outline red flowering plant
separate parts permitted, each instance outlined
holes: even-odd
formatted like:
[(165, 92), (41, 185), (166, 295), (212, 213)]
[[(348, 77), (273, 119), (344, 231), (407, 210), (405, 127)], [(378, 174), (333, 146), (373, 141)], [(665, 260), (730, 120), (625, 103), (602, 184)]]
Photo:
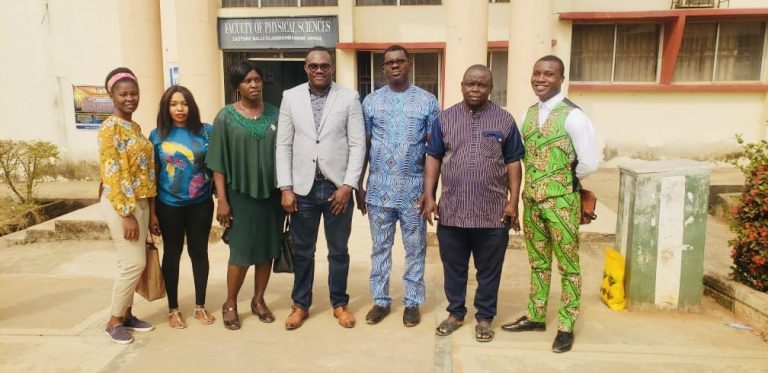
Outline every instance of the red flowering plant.
[(731, 217), (731, 229), (736, 233), (736, 237), (729, 242), (731, 246), (731, 256), (734, 262), (733, 271), (734, 279), (759, 291), (768, 292), (768, 141), (764, 140), (756, 143), (746, 143), (741, 136), (737, 136), (736, 140), (743, 148), (743, 157), (734, 162), (742, 171), (745, 177), (745, 191), (739, 203), (733, 207)]

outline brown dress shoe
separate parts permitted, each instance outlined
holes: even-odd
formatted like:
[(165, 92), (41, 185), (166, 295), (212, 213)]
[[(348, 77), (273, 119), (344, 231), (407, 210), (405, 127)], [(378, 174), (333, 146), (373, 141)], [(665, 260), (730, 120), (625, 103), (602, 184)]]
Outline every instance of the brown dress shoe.
[(288, 330), (293, 330), (298, 328), (302, 326), (304, 321), (307, 319), (309, 314), (307, 310), (305, 310), (300, 307), (293, 305), (291, 313), (285, 322), (285, 328)]
[(340, 306), (335, 308), (334, 307), (333, 315), (338, 319), (338, 323), (343, 327), (347, 328), (351, 328), (355, 326), (355, 319), (352, 313), (348, 311), (347, 306)]

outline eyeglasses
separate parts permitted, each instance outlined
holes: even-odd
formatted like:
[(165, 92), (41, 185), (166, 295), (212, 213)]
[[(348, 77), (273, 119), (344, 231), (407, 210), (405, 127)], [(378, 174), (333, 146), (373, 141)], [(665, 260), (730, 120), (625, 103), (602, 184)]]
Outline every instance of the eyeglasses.
[(400, 58), (398, 59), (388, 60), (383, 62), (383, 65), (389, 67), (391, 67), (395, 65), (395, 64), (400, 65), (402, 65), (408, 62), (408, 60), (406, 59)]
[(313, 72), (320, 70), (324, 72), (326, 72), (330, 70), (332, 66), (332, 65), (326, 63), (324, 64), (320, 64), (312, 63), (306, 65), (309, 70)]

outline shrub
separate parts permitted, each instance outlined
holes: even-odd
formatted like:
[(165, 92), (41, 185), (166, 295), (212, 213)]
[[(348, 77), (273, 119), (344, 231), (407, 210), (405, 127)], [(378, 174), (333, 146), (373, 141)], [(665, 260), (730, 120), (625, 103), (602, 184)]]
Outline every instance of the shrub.
[(56, 176), (58, 176), (68, 180), (99, 180), (100, 178), (98, 161), (90, 161), (82, 160), (78, 161), (66, 160), (58, 163), (56, 167)]
[(20, 203), (26, 204), (34, 201), (34, 189), (43, 177), (53, 175), (54, 167), (59, 158), (59, 151), (57, 146), (51, 142), (38, 140), (29, 141), (0, 140), (0, 177), (6, 183)]
[(743, 148), (744, 153), (742, 158), (734, 162), (742, 171), (745, 176), (745, 191), (739, 203), (732, 210), (731, 229), (736, 233), (736, 237), (729, 242), (732, 248), (731, 255), (734, 261), (733, 272), (734, 279), (760, 291), (768, 291), (768, 141), (764, 140), (756, 143), (746, 143), (741, 136), (737, 136), (737, 141)]

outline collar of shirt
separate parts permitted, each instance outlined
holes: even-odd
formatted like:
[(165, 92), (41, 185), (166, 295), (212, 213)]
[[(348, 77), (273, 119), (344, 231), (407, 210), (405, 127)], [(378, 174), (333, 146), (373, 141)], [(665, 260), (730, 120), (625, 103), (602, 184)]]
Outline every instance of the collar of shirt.
[(316, 94), (313, 90), (310, 84), (308, 87), (308, 89), (311, 96), (322, 97), (323, 97), (327, 96), (331, 89), (332, 84), (329, 84), (320, 94)]
[(461, 108), (462, 106), (463, 111), (471, 115), (481, 115), (489, 111), (489, 110), (493, 105), (492, 101), (487, 101), (486, 105), (480, 110), (475, 111), (470, 108), (469, 107), (466, 103), (462, 102)]
[(538, 106), (539, 104), (539, 114), (538, 123), (540, 127), (545, 121), (547, 117), (554, 107), (561, 103), (565, 98), (565, 94), (561, 91), (552, 97), (548, 100), (543, 102), (539, 100)]

